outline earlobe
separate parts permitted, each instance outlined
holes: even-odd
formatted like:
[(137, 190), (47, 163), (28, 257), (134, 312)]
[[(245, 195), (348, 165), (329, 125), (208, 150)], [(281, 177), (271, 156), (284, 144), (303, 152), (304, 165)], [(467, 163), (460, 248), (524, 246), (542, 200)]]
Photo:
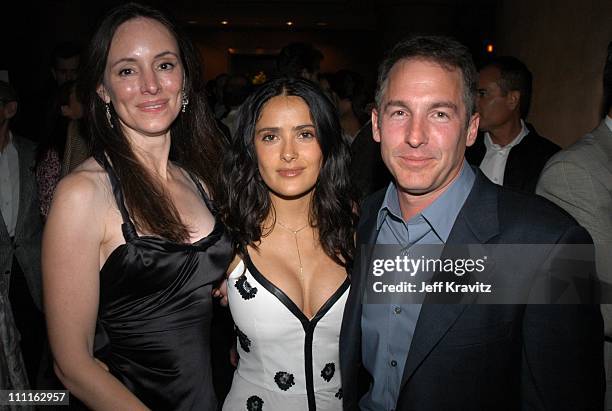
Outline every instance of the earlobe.
[(374, 141), (380, 143), (381, 139), (380, 136), (380, 132), (378, 120), (378, 113), (376, 109), (372, 109), (371, 120), (372, 132)]
[(466, 147), (469, 147), (473, 145), (477, 137), (480, 117), (478, 113), (475, 113), (471, 118), (468, 125), (466, 143)]
[(18, 103), (15, 101), (10, 101), (12, 102), (8, 102), (5, 106), (5, 114), (6, 118), (11, 119), (16, 114), (17, 110)]
[(520, 92), (518, 91), (510, 91), (509, 94), (509, 99), (510, 109), (514, 110), (519, 105), (520, 99)]
[(102, 99), (105, 104), (107, 104), (111, 101), (105, 88), (103, 84), (100, 84), (97, 88), (96, 93), (97, 91), (98, 96)]

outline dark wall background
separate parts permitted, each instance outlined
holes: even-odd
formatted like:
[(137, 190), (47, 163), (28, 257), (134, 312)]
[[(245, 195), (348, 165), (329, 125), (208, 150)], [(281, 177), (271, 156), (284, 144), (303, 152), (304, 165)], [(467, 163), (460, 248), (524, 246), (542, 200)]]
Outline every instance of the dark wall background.
[(534, 92), (530, 118), (542, 135), (566, 147), (599, 124), (603, 91), (602, 80), (607, 45), (612, 39), (612, 1), (587, 0), (578, 2), (566, 0), (551, 1), (503, 0), (499, 5), (496, 17), (500, 53), (515, 55), (525, 62), (534, 74)]
[[(411, 33), (433, 33), (453, 35), (470, 47), (478, 64), (489, 58), (484, 48), (489, 41), (495, 45), (495, 53), (515, 55), (525, 61), (534, 73), (535, 84), (532, 111), (529, 119), (546, 136), (562, 145), (567, 145), (595, 126), (599, 117), (601, 94), (601, 76), (606, 45), (612, 38), (612, 2), (608, 0), (575, 1), (491, 0), (434, 0), (426, 1), (404, 0), (295, 0), (291, 1), (219, 0), (180, 0), (172, 2), (147, 1), (155, 6), (168, 9), (181, 21), (201, 52), (205, 78), (209, 79), (238, 67), (232, 53), (246, 56), (260, 54), (269, 60), (281, 47), (291, 41), (309, 41), (324, 53), (322, 72), (349, 68), (360, 72), (373, 83), (377, 65), (385, 50), (397, 40)], [(49, 80), (49, 52), (58, 41), (71, 40), (85, 44), (101, 15), (110, 7), (121, 2), (100, 0), (93, 2), (70, 0), (47, 1), (18, 3), (0, 13), (0, 23), (6, 36), (0, 55), (0, 69), (8, 69), (13, 83), (22, 97), (35, 96)], [(290, 27), (284, 23), (290, 20), (295, 24)], [(227, 20), (229, 25), (220, 25), (221, 20)]]

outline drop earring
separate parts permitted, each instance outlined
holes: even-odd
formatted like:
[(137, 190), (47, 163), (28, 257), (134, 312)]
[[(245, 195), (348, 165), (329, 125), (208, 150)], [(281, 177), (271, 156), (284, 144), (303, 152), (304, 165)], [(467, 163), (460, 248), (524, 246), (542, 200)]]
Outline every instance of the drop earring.
[(185, 113), (186, 111), (187, 105), (189, 104), (189, 100), (187, 94), (186, 96), (184, 89), (182, 92), (182, 113)]
[(112, 115), (111, 117), (110, 107), (109, 103), (106, 103), (105, 107), (106, 111), (106, 117), (110, 127), (113, 128), (114, 128), (112, 121)]

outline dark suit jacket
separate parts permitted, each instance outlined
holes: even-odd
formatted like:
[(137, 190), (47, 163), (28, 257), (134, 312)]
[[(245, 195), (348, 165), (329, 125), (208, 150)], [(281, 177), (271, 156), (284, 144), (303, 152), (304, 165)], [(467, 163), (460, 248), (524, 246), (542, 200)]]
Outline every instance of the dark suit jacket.
[[(560, 150), (560, 147), (538, 134), (535, 129), (531, 124), (526, 124), (529, 132), (520, 143), (511, 149), (506, 163), (503, 186), (529, 193), (535, 193), (535, 189), (538, 181), (539, 176), (544, 166), (550, 157)], [(481, 132), (472, 146), (467, 148), (465, 156), (468, 162), (477, 167), (480, 165), (486, 153), (486, 147), (484, 141), (484, 136)]]
[(372, 124), (369, 120), (359, 131), (351, 145), (351, 154), (350, 175), (352, 183), (357, 191), (360, 200), (369, 195), (387, 186), (392, 179), (392, 177), (382, 159), (380, 149), (380, 144), (373, 140)]
[[(598, 305), (521, 305), (423, 304), (404, 370), (397, 410), (433, 411), (456, 410), (600, 410), (603, 404), (603, 325)], [(588, 233), (567, 214), (546, 200), (535, 196), (526, 195), (494, 185), (479, 171), (475, 183), (450, 233), (447, 244), (575, 244), (592, 243)], [(359, 401), (367, 388), (369, 375), (361, 365), (361, 315), (365, 280), (361, 264), (370, 265), (359, 246), (351, 279), (352, 284), (345, 310), (340, 338), (340, 359), (345, 410), (357, 410)], [(357, 244), (374, 244), (376, 237), (376, 216), (385, 194), (382, 190), (364, 201), (357, 237)], [(529, 264), (528, 260), (517, 264)]]
[(0, 284), (8, 284), (8, 276), (10, 276), (13, 256), (16, 257), (24, 274), (32, 297), (38, 308), (42, 311), (41, 260), (42, 223), (40, 213), (37, 187), (34, 172), (36, 153), (36, 145), (31, 141), (13, 134), (13, 141), (18, 154), (19, 170), (19, 207), (16, 225), (14, 242), (11, 242), (4, 220), (0, 214), (0, 273), (3, 277)]

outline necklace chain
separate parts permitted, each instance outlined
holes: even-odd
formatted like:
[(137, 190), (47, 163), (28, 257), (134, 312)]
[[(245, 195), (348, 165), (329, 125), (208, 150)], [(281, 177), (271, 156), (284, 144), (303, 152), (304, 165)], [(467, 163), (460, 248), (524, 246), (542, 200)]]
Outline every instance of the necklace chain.
[(293, 233), (296, 245), (297, 252), (298, 256), (299, 268), (299, 272), (300, 278), (303, 283), (303, 266), (302, 262), (301, 257), (297, 235), (299, 232), (303, 230), (309, 226), (309, 222), (300, 228), (296, 230), (294, 230), (288, 227), (279, 221), (277, 219), (276, 222), (281, 227)]

